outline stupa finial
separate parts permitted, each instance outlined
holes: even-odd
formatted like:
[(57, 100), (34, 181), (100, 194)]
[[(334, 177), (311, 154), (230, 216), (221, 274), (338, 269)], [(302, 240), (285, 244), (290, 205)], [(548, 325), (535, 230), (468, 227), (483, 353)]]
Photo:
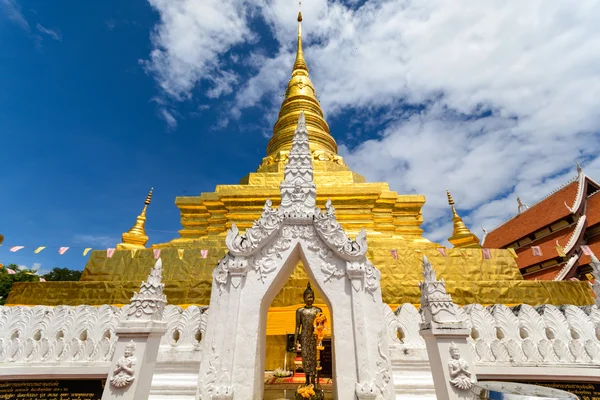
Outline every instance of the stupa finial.
[(337, 145), (330, 133), (329, 128), (323, 116), (323, 112), (317, 98), (314, 86), (310, 79), (308, 70), (303, 51), (302, 23), (303, 19), (302, 13), (299, 9), (297, 20), (298, 24), (296, 57), (293, 67), (291, 77), (286, 90), (277, 121), (273, 129), (273, 135), (267, 147), (267, 156), (272, 156), (291, 149), (292, 140), (300, 112), (304, 112), (306, 116), (306, 123), (311, 134), (310, 143), (311, 151), (324, 151), (330, 154), (329, 159), (337, 154)]
[(143, 209), (136, 219), (134, 226), (129, 231), (122, 233), (122, 242), (117, 245), (117, 249), (144, 249), (149, 237), (146, 234), (145, 229), (146, 215), (147, 209), (151, 202), (153, 192), (153, 188), (151, 188), (145, 200)]
[(297, 50), (296, 59), (294, 65), (292, 75), (293, 76), (298, 73), (297, 70), (304, 70), (308, 72), (308, 69), (304, 57), (302, 45), (302, 31), (301, 27), (302, 19), (302, 14), (299, 10), (297, 19), (298, 23), (298, 29)]
[(456, 211), (454, 199), (448, 189), (446, 189), (446, 193), (448, 198), (448, 202), (451, 207), (453, 215), (452, 219), (454, 224), (453, 233), (451, 237), (447, 239), (455, 247), (475, 247), (480, 248), (481, 246), (479, 243), (479, 238), (468, 229), (461, 218)]

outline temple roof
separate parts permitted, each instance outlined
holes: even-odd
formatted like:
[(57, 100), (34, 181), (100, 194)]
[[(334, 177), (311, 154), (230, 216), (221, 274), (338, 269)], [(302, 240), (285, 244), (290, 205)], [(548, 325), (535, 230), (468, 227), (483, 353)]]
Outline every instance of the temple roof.
[[(543, 238), (543, 241), (537, 241), (520, 249), (518, 253), (518, 257), (516, 260), (519, 268), (523, 268), (559, 257), (556, 249), (557, 243), (564, 249), (575, 231), (575, 223), (569, 227), (553, 233)], [(539, 246), (542, 253), (541, 257), (533, 255), (533, 251), (531, 250), (531, 246)]]
[(571, 212), (564, 204), (574, 204), (578, 189), (578, 181), (572, 181), (572, 182), (522, 212), (488, 233), (485, 240), (485, 246), (492, 248), (502, 248), (514, 242), (519, 239), (532, 233), (563, 218), (567, 217)]

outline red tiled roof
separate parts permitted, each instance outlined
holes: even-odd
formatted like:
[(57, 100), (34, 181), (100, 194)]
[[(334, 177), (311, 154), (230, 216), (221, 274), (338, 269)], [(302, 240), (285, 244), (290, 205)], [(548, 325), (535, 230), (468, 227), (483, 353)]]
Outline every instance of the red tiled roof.
[[(600, 257), (600, 235), (595, 237), (590, 240), (588, 240), (587, 244), (590, 248), (592, 252), (596, 255), (597, 258)], [(579, 264), (580, 266), (589, 264), (591, 260), (591, 257), (584, 254), (582, 254), (579, 260)]]
[[(575, 229), (575, 225), (571, 226), (551, 234), (522, 248), (517, 251), (518, 258), (516, 260), (519, 267), (521, 269), (558, 257), (558, 254), (556, 248), (556, 240), (563, 248), (568, 242)], [(534, 256), (531, 246), (539, 246), (542, 252), (542, 256)], [(486, 241), (486, 248), (487, 246), (487, 239)]]
[(575, 200), (578, 188), (578, 182), (574, 181), (500, 226), (487, 234), (485, 241), (485, 247), (494, 248), (502, 248), (514, 242), (519, 239), (532, 233), (569, 215), (571, 213), (564, 204), (571, 206)]
[(599, 223), (600, 223), (600, 191), (591, 196), (587, 200), (586, 211), (586, 215), (588, 222), (588, 227), (591, 227)]
[(530, 280), (552, 280), (557, 276), (560, 271), (562, 267), (563, 266), (556, 266), (530, 274), (527, 275), (525, 279)]

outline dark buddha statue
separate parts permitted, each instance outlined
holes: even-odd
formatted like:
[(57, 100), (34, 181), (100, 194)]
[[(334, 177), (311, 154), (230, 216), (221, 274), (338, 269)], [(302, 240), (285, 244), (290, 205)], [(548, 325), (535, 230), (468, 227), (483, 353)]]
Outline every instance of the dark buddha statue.
[(311, 287), (309, 282), (303, 296), (305, 306), (297, 309), (296, 314), (296, 327), (294, 341), (295, 344), (300, 343), (302, 359), (302, 365), (306, 378), (306, 384), (316, 384), (315, 380), (317, 363), (316, 345), (317, 346), (316, 338), (314, 334), (314, 321), (317, 314), (323, 312), (320, 308), (313, 306), (315, 294)]

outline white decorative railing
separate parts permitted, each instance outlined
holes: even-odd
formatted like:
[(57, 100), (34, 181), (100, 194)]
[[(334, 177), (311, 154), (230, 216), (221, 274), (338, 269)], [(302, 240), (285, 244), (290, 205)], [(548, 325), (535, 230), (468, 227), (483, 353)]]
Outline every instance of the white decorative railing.
[[(478, 304), (472, 304), (458, 309), (461, 317), (473, 331), (469, 339), (477, 365), (538, 366), (565, 366), (600, 365), (600, 309), (596, 306), (579, 307), (570, 305), (557, 307), (550, 305), (537, 306), (521, 305), (510, 307), (499, 305), (484, 307)], [(389, 307), (385, 310), (389, 334), (393, 345), (408, 348), (425, 348), (425, 344), (419, 333), (420, 314), (412, 304), (403, 304), (393, 312)]]
[[(121, 316), (127, 311), (128, 305), (121, 308), (104, 305), (99, 307), (83, 306), (59, 306), (55, 307), (41, 306), (28, 307), (24, 306), (16, 306), (12, 307), (0, 306), (0, 363), (41, 363), (106, 362), (112, 359), (117, 338), (115, 330)], [(168, 329), (161, 342), (161, 346), (180, 349), (198, 348), (206, 322), (206, 307), (191, 306), (186, 308), (171, 305), (166, 307), (164, 312), (168, 325)]]
[[(472, 329), (470, 342), (478, 365), (537, 366), (568, 365), (573, 366), (600, 365), (600, 309), (596, 306), (580, 307), (569, 305), (559, 307), (548, 305), (533, 307), (526, 305), (510, 307), (499, 305), (484, 307), (478, 304), (472, 304), (458, 309), (459, 314)], [(106, 305), (101, 307), (81, 306), (34, 307), (18, 306), (10, 307), (0, 306), (0, 363), (41, 363), (105, 362), (111, 360), (116, 342), (116, 325), (128, 306), (121, 308)], [(164, 315), (168, 328), (161, 342), (161, 352), (199, 350), (203, 332), (206, 326), (207, 307), (190, 306), (184, 309), (178, 306), (169, 305), (165, 308)], [(419, 333), (420, 313), (412, 304), (403, 304), (393, 311), (386, 305), (385, 310), (391, 346), (407, 349), (425, 349), (425, 344)]]

